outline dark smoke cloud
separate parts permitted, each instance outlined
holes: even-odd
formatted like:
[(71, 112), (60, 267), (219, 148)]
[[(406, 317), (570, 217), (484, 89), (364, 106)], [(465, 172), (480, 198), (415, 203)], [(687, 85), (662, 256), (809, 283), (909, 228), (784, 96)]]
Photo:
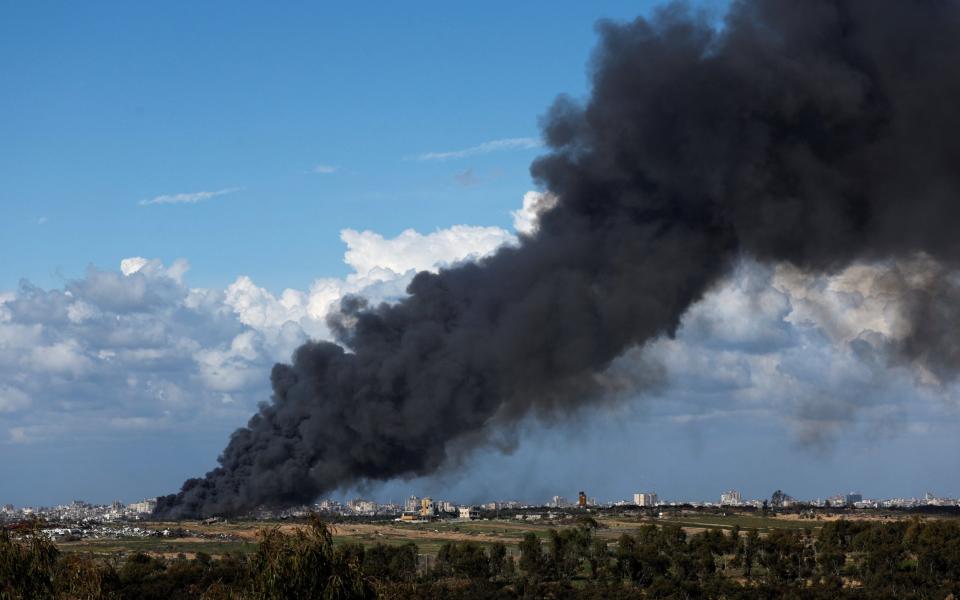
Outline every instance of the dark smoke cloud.
[[(560, 202), (542, 217), (539, 233), (480, 262), (416, 277), (404, 302), (370, 307), (356, 297), (345, 302), (332, 324), (341, 345), (310, 342), (272, 370), (273, 400), (230, 439), (216, 469), (159, 503), (158, 516), (179, 517), (234, 513), (255, 507), (309, 502), (321, 493), (362, 482), (431, 473), (443, 465), (452, 446), (530, 413), (562, 414), (603, 396), (602, 373), (619, 354), (659, 336), (674, 334), (685, 311), (745, 256), (767, 263), (786, 261), (808, 271), (831, 272), (858, 260), (875, 261), (920, 254), (951, 271), (960, 256), (957, 210), (960, 179), (960, 4), (944, 0), (758, 0), (734, 2), (720, 31), (678, 4), (628, 24), (600, 23), (601, 42), (592, 62), (593, 93), (585, 105), (561, 96), (542, 121), (549, 152), (533, 164), (532, 173)], [(929, 337), (958, 315), (937, 307), (934, 295), (919, 315), (930, 322), (913, 330), (911, 353), (922, 355)]]
[(909, 325), (909, 330), (903, 338), (894, 340), (890, 343), (895, 361), (912, 363), (919, 366), (934, 379), (941, 382), (955, 380), (960, 366), (960, 338), (957, 334), (960, 323), (960, 282), (956, 271), (948, 271), (942, 265), (930, 260), (918, 260), (908, 264), (908, 271), (901, 267), (893, 267), (887, 272), (886, 277), (896, 292), (903, 306), (904, 318)]

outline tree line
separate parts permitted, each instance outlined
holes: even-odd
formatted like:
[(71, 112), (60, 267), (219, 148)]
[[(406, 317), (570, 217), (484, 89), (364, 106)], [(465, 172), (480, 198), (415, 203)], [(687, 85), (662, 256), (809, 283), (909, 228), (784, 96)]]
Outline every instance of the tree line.
[(512, 598), (659, 598), (802, 599), (947, 598), (960, 595), (960, 522), (952, 520), (920, 520), (888, 522), (837, 520), (814, 529), (776, 529), (763, 534), (755, 530), (709, 530), (689, 536), (680, 526), (648, 524), (614, 539), (597, 535), (597, 522), (588, 518), (576, 526), (525, 534), (515, 554), (502, 543), (482, 544), (471, 542), (445, 543), (427, 564), (414, 544), (364, 546), (358, 543), (335, 543), (329, 527), (316, 516), (307, 526), (288, 534), (275, 527), (262, 530), (255, 553), (166, 558), (139, 553), (112, 560), (60, 551), (36, 526), (14, 537), (9, 531), (0, 531), (0, 600), (221, 599)]

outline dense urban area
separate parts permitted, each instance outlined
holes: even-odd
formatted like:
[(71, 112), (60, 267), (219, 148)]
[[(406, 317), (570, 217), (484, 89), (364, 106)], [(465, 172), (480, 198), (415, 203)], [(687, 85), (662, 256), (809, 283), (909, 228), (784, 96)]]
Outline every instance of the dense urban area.
[[(798, 500), (777, 489), (769, 499), (744, 499), (738, 490), (730, 490), (720, 494), (717, 501), (662, 500), (655, 492), (637, 492), (629, 499), (601, 503), (581, 491), (573, 501), (559, 494), (540, 504), (513, 500), (469, 504), (412, 495), (402, 503), (382, 503), (360, 498), (347, 502), (325, 499), (311, 506), (302, 506), (278, 510), (262, 508), (245, 517), (256, 519), (279, 519), (305, 516), (312, 513), (342, 517), (384, 517), (395, 516), (398, 520), (415, 522), (428, 520), (457, 518), (476, 519), (480, 514), (504, 511), (521, 511), (517, 518), (529, 518), (529, 511), (537, 508), (550, 509), (585, 508), (609, 509), (620, 507), (679, 507), (704, 508), (717, 507), (788, 508), (807, 507), (811, 508), (904, 509), (924, 507), (960, 507), (960, 498), (940, 497), (928, 491), (921, 497), (881, 499), (864, 498), (860, 492), (841, 493), (824, 499)], [(75, 500), (68, 504), (46, 507), (16, 507), (9, 503), (0, 507), (0, 520), (14, 521), (36, 517), (51, 523), (82, 523), (86, 522), (109, 523), (150, 519), (157, 503), (154, 497), (127, 504), (118, 500), (108, 505)]]
[(919, 498), (867, 499), (857, 492), (802, 502), (777, 489), (769, 498), (747, 500), (731, 489), (712, 502), (664, 501), (650, 490), (616, 502), (597, 502), (582, 491), (570, 500), (558, 495), (543, 503), (500, 501), (474, 505), (411, 495), (402, 504), (358, 499), (344, 503), (332, 500), (285, 510), (260, 510), (240, 518), (211, 518), (200, 521), (166, 522), (153, 519), (154, 499), (98, 506), (80, 501), (53, 507), (2, 507), (0, 514), (0, 599), (199, 598), (543, 598), (947, 598), (960, 592), (960, 500), (928, 493)]

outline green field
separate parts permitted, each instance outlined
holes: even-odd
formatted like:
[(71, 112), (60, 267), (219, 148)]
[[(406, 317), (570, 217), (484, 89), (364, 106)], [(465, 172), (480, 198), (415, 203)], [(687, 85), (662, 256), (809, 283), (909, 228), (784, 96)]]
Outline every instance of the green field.
[[(575, 526), (573, 522), (525, 521), (510, 519), (467, 521), (452, 521), (424, 523), (368, 522), (334, 523), (334, 544), (359, 543), (368, 546), (380, 543), (390, 545), (415, 543), (420, 554), (435, 555), (444, 543), (470, 541), (485, 545), (502, 542), (511, 554), (517, 554), (519, 542), (526, 533), (531, 532), (544, 539), (552, 528)], [(100, 555), (139, 552), (155, 554), (194, 554), (201, 551), (214, 556), (233, 552), (252, 553), (257, 547), (255, 533), (260, 529), (278, 524), (251, 522), (234, 522), (209, 525), (198, 523), (183, 523), (182, 528), (210, 539), (184, 538), (142, 538), (87, 540), (60, 543), (61, 549), (68, 552), (87, 552)], [(757, 529), (762, 535), (774, 529), (819, 529), (825, 521), (805, 519), (799, 520), (747, 514), (712, 514), (683, 513), (659, 518), (618, 516), (597, 517), (598, 528), (594, 535), (613, 544), (623, 533), (634, 533), (641, 528), (653, 524), (660, 526), (667, 524), (678, 525), (692, 532), (708, 529), (729, 530), (738, 525), (744, 530)], [(298, 524), (286, 522), (279, 526), (288, 531)], [(173, 524), (150, 524), (150, 528), (165, 529)]]
[(731, 529), (738, 524), (741, 529), (756, 529), (763, 532), (775, 529), (819, 529), (824, 521), (806, 519), (802, 520), (796, 520), (771, 517), (735, 514), (726, 516), (704, 514), (706, 515), (693, 515), (667, 516), (646, 522), (667, 523), (677, 524), (683, 527), (717, 529)]

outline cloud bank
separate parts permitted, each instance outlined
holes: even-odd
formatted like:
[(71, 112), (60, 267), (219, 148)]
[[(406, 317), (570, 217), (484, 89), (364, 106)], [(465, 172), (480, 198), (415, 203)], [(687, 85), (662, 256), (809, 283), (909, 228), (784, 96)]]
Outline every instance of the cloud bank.
[(367, 231), (345, 230), (341, 235), (347, 247), (345, 260), (354, 271), (344, 279), (318, 278), (307, 291), (288, 289), (277, 295), (257, 285), (250, 277), (241, 276), (223, 290), (188, 287), (185, 276), (190, 266), (182, 259), (169, 265), (139, 256), (122, 259), (118, 271), (90, 267), (83, 277), (69, 282), (61, 289), (43, 290), (23, 280), (18, 290), (0, 293), (0, 443), (50, 442), (65, 431), (79, 437), (103, 430), (196, 427), (206, 419), (239, 421), (268, 394), (267, 374), (275, 361), (288, 359), (293, 349), (311, 338), (330, 338), (325, 319), (330, 307), (346, 294), (359, 293), (384, 302), (400, 298), (415, 272), (482, 256), (514, 238), (498, 228), (457, 226), (425, 235), (409, 230), (392, 239)]
[[(344, 230), (345, 261), (353, 271), (345, 278), (319, 278), (306, 290), (287, 289), (276, 295), (244, 275), (222, 290), (190, 287), (187, 261), (168, 264), (142, 257), (124, 258), (117, 270), (90, 268), (85, 275), (55, 290), (42, 290), (24, 281), (17, 290), (0, 293), (0, 444), (56, 444), (60, 439), (116, 438), (145, 431), (202, 431), (209, 422), (239, 424), (269, 395), (268, 373), (274, 362), (288, 360), (293, 350), (308, 339), (331, 339), (325, 318), (345, 294), (361, 294), (375, 302), (401, 299), (415, 272), (485, 257), (502, 245), (517, 243), (514, 233), (494, 227), (456, 226), (424, 234), (410, 229), (391, 239), (371, 231)], [(693, 427), (732, 418), (755, 420), (785, 429), (794, 443), (820, 450), (829, 449), (840, 435), (857, 435), (872, 439), (907, 433), (920, 434), (957, 411), (951, 388), (933, 377), (923, 363), (891, 363), (891, 349), (910, 335), (901, 325), (909, 303), (891, 293), (889, 279), (905, 266), (891, 263), (857, 264), (832, 275), (812, 274), (787, 267), (768, 267), (746, 261), (685, 315), (675, 339), (662, 339), (619, 358), (605, 374), (604, 384), (612, 395), (635, 397), (636, 380), (662, 382), (638, 402), (610, 406), (612, 418), (623, 419), (622, 410), (642, 412), (644, 420)], [(529, 192), (514, 215), (516, 234), (528, 235), (536, 231), (538, 214), (553, 202), (545, 193)]]

